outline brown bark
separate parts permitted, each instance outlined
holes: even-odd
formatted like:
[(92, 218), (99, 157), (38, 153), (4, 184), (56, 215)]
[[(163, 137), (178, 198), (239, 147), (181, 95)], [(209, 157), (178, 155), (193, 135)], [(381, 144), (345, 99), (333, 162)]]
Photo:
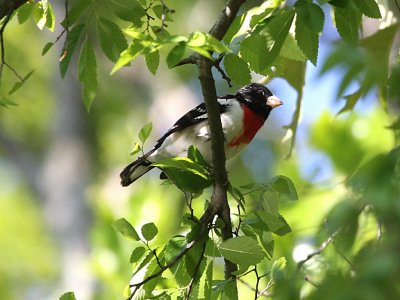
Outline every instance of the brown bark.
[(27, 2), (27, 0), (0, 0), (0, 20), (7, 15), (11, 13), (19, 7), (23, 5), (23, 4)]

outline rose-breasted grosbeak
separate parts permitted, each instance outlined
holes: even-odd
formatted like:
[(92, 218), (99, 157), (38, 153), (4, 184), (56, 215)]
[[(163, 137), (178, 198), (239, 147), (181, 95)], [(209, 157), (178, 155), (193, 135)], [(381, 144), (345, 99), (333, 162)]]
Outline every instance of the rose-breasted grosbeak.
[[(225, 138), (225, 147), (226, 159), (229, 159), (236, 155), (248, 145), (262, 126), (268, 117), (272, 109), (283, 104), (279, 98), (273, 95), (269, 89), (262, 85), (257, 83), (252, 83), (239, 89), (235, 95), (227, 95), (218, 97), (220, 112), (222, 126)], [(184, 115), (159, 139), (151, 150), (124, 168), (120, 175), (121, 179), (121, 184), (126, 187), (153, 168), (152, 163), (159, 161), (166, 158), (177, 157), (186, 157), (189, 146), (194, 145), (202, 154), (207, 162), (211, 162), (210, 128), (209, 128), (205, 103), (202, 103)]]

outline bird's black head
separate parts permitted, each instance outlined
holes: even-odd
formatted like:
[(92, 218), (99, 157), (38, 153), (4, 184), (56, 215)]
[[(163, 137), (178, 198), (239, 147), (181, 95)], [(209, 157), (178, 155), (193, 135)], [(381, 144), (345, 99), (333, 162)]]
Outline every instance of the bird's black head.
[(237, 94), (238, 98), (242, 97), (245, 101), (245, 103), (248, 107), (257, 113), (264, 115), (266, 119), (270, 111), (274, 108), (283, 104), (283, 103), (278, 97), (274, 96), (270, 90), (262, 84), (256, 83), (252, 83), (239, 89)]

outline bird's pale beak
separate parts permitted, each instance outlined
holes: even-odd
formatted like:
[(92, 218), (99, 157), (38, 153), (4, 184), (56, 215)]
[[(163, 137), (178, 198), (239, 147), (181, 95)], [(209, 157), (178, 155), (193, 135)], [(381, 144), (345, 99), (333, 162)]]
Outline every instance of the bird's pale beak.
[(272, 108), (279, 107), (277, 106), (283, 105), (283, 101), (277, 97), (273, 95), (273, 96), (268, 97), (267, 100), (267, 105), (271, 107)]

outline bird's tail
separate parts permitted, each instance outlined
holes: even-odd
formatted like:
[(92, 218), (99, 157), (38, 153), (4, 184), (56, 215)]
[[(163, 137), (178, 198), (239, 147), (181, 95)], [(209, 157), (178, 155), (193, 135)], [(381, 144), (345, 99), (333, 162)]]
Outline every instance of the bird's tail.
[(144, 156), (140, 157), (135, 161), (126, 166), (120, 174), (121, 181), (121, 185), (123, 186), (127, 186), (129, 185), (145, 174), (153, 168), (152, 163), (146, 158), (154, 151), (150, 151), (150, 152), (145, 154)]

